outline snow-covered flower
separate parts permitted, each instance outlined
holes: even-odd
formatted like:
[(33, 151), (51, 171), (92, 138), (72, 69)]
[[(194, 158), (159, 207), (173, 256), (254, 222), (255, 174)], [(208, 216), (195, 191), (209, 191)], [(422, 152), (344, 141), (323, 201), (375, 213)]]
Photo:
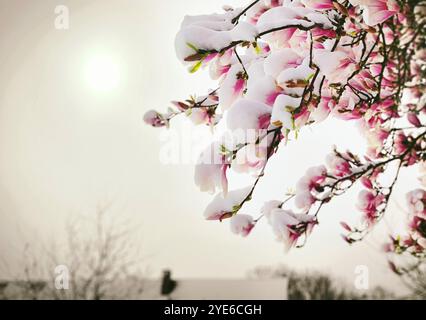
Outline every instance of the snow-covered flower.
[(335, 103), (331, 98), (327, 97), (323, 97), (321, 101), (312, 109), (314, 110), (310, 110), (310, 119), (318, 123), (326, 119), (335, 105)]
[(421, 127), (422, 125), (420, 120), (416, 114), (412, 112), (411, 112), (407, 114), (407, 119), (410, 123), (416, 127)]
[(382, 194), (378, 194), (372, 191), (363, 190), (359, 193), (357, 205), (358, 209), (364, 213), (364, 217), (369, 227), (375, 224), (378, 213), (379, 208), (385, 201), (385, 196)]
[(265, 202), (261, 209), (261, 213), (265, 216), (268, 221), (270, 221), (271, 215), (271, 214), (274, 209), (281, 208), (283, 202), (278, 200), (271, 200), (266, 202)]
[(411, 191), (406, 195), (408, 206), (409, 209), (411, 214), (421, 217), (426, 218), (426, 191), (422, 189), (416, 189), (412, 191)]
[(229, 70), (224, 77), (218, 92), (219, 98), (219, 102), (222, 110), (226, 110), (240, 97), (242, 97), (244, 89), (246, 84), (246, 80), (244, 75), (244, 71), (240, 65), (236, 64), (231, 66)]
[(328, 167), (329, 167), (332, 174), (333, 175), (337, 177), (343, 177), (349, 175), (351, 172), (351, 166), (349, 162), (345, 159), (344, 159), (340, 156), (338, 156), (334, 153), (330, 153), (326, 158), (326, 162)]
[[(200, 53), (200, 50), (220, 50), (233, 41), (244, 40), (249, 41), (253, 41), (257, 33), (256, 28), (252, 25), (245, 22), (241, 22), (236, 25), (232, 22), (233, 18), (240, 12), (234, 10), (219, 14), (191, 16), (186, 16), (181, 25), (181, 29), (176, 36), (175, 43), (176, 54), (181, 61), (185, 63), (191, 63), (193, 59), (188, 58)], [(198, 59), (202, 60), (205, 56), (201, 55)]]
[(334, 9), (333, 2), (330, 0), (301, 0), (302, 3), (307, 7), (312, 8), (318, 10), (327, 10)]
[(395, 151), (400, 154), (406, 153), (409, 142), (407, 137), (403, 132), (399, 132), (396, 136), (395, 141)]
[(295, 127), (293, 112), (299, 107), (301, 102), (301, 98), (295, 98), (284, 94), (280, 94), (276, 99), (273, 108), (271, 118), (271, 122), (274, 126), (278, 127), (282, 126), (284, 128), (292, 130), (296, 128)]
[(226, 175), (227, 170), (229, 166), (227, 162), (225, 157), (220, 152), (221, 148), (221, 144), (217, 142), (214, 142), (207, 148), (200, 155), (195, 168), (194, 180), (196, 185), (200, 188), (200, 191), (214, 193), (217, 189), (222, 190), (226, 195), (228, 187), (228, 183)]
[(240, 208), (241, 203), (248, 197), (250, 193), (251, 187), (242, 188), (230, 191), (225, 196), (223, 192), (222, 193), (218, 193), (212, 201), (206, 208), (204, 212), (204, 217), (208, 220), (222, 220), (227, 218), (231, 218), (233, 215), (237, 213)]
[(232, 232), (238, 235), (245, 237), (251, 232), (255, 224), (255, 223), (252, 216), (244, 214), (235, 214), (230, 220), (230, 227)]
[(269, 125), (269, 121), (272, 109), (267, 105), (263, 103), (246, 99), (240, 99), (235, 103), (233, 104), (228, 112), (227, 117), (227, 126), (229, 130), (233, 130), (242, 129), (247, 130), (266, 129)]
[(145, 123), (154, 127), (163, 127), (167, 125), (167, 121), (163, 116), (163, 115), (154, 110), (150, 110), (146, 112), (143, 118), (143, 119)]
[(256, 172), (263, 168), (267, 160), (267, 155), (268, 149), (266, 146), (250, 143), (239, 150), (234, 158), (231, 163), (231, 167), (232, 167), (234, 171), (242, 173), (245, 172)]
[[(144, 117), (145, 122), (155, 127), (169, 126), (170, 121), (180, 115), (185, 115), (195, 124), (208, 124), (214, 135), (212, 144), (201, 154), (195, 169), (195, 183), (201, 190), (217, 194), (203, 213), (208, 220), (221, 220), (231, 218), (231, 231), (244, 236), (249, 233), (255, 222), (251, 216), (237, 214), (254, 193), (261, 178), (265, 173), (268, 161), (286, 142), (293, 143), (303, 137), (304, 127), (332, 117), (345, 121), (356, 120), (367, 143), (367, 151), (362, 155), (335, 151), (326, 158), (326, 166), (311, 167), (298, 181), (293, 196), (286, 200), (275, 200), (265, 203), (260, 212), (271, 226), (278, 239), (290, 247), (296, 244), (300, 236), (308, 234), (324, 204), (344, 193), (359, 181), (364, 188), (359, 194), (357, 206), (362, 212), (365, 223), (359, 227), (343, 226), (348, 234), (343, 236), (347, 242), (352, 243), (362, 238), (385, 213), (393, 188), (380, 179), (392, 164), (399, 162), (400, 169), (416, 164), (420, 164), (421, 186), (426, 187), (426, 166), (423, 161), (426, 142), (423, 122), (426, 117), (426, 96), (423, 91), (426, 50), (422, 47), (423, 35), (417, 31), (426, 11), (414, 1), (380, 0), (262, 0), (252, 2), (243, 8), (226, 7), (222, 13), (185, 17), (175, 41), (176, 55), (191, 73), (208, 68), (211, 77), (216, 83), (206, 96), (194, 95), (177, 103), (164, 114), (149, 110)], [(407, 236), (393, 238), (388, 250), (422, 255), (426, 254), (426, 198), (424, 189), (416, 189), (407, 194), (410, 221)], [(233, 174), (246, 173), (254, 175), (253, 184), (247, 188), (228, 192), (229, 169)], [(338, 135), (346, 132), (332, 132)]]
[(419, 169), (420, 175), (419, 180), (423, 188), (426, 188), (426, 162), (424, 161), (423, 161), (419, 163)]
[(287, 250), (294, 246), (298, 239), (305, 233), (309, 233), (316, 222), (315, 217), (304, 214), (296, 214), (290, 210), (276, 209), (272, 209), (270, 216), (270, 223), (273, 231), (278, 241), (283, 242), (286, 250)]
[(321, 73), (325, 75), (326, 79), (331, 83), (342, 83), (355, 71), (356, 65), (356, 61), (352, 58), (350, 54), (342, 50), (334, 51), (330, 49), (315, 49), (313, 54), (313, 60), (316, 65), (320, 68)]

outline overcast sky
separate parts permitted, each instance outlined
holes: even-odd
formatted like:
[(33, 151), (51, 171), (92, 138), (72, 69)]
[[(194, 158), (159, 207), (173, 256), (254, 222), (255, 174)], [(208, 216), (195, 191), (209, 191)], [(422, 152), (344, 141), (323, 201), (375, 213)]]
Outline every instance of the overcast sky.
[[(155, 277), (164, 268), (171, 268), (176, 277), (244, 277), (247, 271), (257, 266), (284, 264), (301, 270), (314, 269), (324, 270), (353, 284), (355, 267), (362, 264), (369, 267), (371, 285), (381, 284), (391, 288), (399, 288), (399, 281), (388, 269), (385, 257), (379, 249), (389, 232), (401, 230), (405, 190), (417, 182), (405, 174), (395, 190), (396, 196), (385, 219), (365, 243), (350, 247), (340, 239), (340, 221), (357, 222), (360, 216), (355, 207), (355, 191), (324, 207), (320, 217), (320, 224), (311, 236), (305, 248), (285, 253), (265, 222), (260, 223), (247, 240), (230, 233), (228, 224), (203, 221), (202, 213), (212, 196), (199, 193), (193, 181), (193, 167), (189, 164), (166, 165), (161, 163), (159, 155), (164, 142), (160, 140), (164, 132), (145, 126), (142, 121), (143, 113), (151, 108), (166, 109), (169, 101), (197, 93), (201, 94), (214, 85), (203, 70), (191, 76), (174, 56), (174, 37), (185, 14), (208, 13), (221, 10), (223, 4), (239, 5), (245, 1), (169, 0), (164, 1), (146, 0), (51, 1), (0, 0), (0, 247), (2, 258), (13, 262), (25, 238), (33, 243), (46, 238), (60, 242), (63, 224), (71, 214), (93, 212), (99, 203), (113, 201), (116, 215), (122, 215), (141, 225), (138, 231), (147, 254), (147, 261)], [(281, 198), (310, 165), (321, 164), (333, 145), (359, 152), (364, 151), (364, 142), (353, 124), (330, 121), (302, 131), (298, 140), (281, 149), (268, 166), (267, 172), (246, 212), (256, 215), (264, 200)], [(55, 30), (54, 25), (54, 8), (60, 4), (68, 5), (70, 12), (70, 30)], [(107, 61), (115, 78), (109, 82), (93, 73), (104, 65), (98, 61)], [(244, 183), (248, 179), (236, 177), (230, 187)], [(185, 120), (178, 120), (175, 127), (182, 128), (189, 123)]]

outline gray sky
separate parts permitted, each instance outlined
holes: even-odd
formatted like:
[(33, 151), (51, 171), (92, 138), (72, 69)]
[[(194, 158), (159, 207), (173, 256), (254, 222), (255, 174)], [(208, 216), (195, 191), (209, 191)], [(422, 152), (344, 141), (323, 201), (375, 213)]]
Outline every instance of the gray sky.
[[(61, 239), (61, 229), (69, 214), (93, 212), (97, 204), (106, 201), (113, 201), (116, 214), (122, 215), (141, 225), (139, 232), (149, 258), (147, 262), (156, 276), (164, 268), (171, 268), (177, 277), (244, 277), (247, 271), (259, 265), (275, 265), (283, 263), (298, 269), (317, 269), (327, 271), (352, 283), (356, 265), (368, 265), (370, 272), (370, 283), (397, 288), (399, 280), (388, 270), (385, 257), (380, 252), (380, 246), (389, 231), (400, 230), (403, 213), (397, 205), (404, 205), (405, 190), (417, 182), (405, 174), (395, 191), (397, 195), (388, 215), (375, 232), (362, 244), (350, 247), (340, 239), (340, 221), (356, 222), (360, 216), (354, 205), (356, 193), (346, 195), (323, 209), (319, 226), (314, 232), (305, 248), (285, 254), (282, 245), (276, 242), (266, 223), (259, 224), (248, 239), (242, 239), (230, 233), (228, 223), (221, 224), (203, 221), (202, 213), (212, 196), (200, 193), (193, 183), (193, 167), (189, 165), (164, 165), (159, 161), (161, 131), (145, 126), (142, 122), (143, 113), (150, 108), (166, 109), (170, 100), (185, 98), (194, 93), (202, 94), (213, 85), (205, 71), (191, 76), (174, 56), (174, 37), (185, 14), (209, 13), (220, 10), (222, 4), (239, 5), (245, 1), (155, 0), (52, 1), (0, 0), (0, 140), (0, 250), (2, 257), (11, 261), (25, 238), (35, 241), (41, 238)], [(283, 148), (271, 162), (253, 201), (247, 207), (247, 212), (256, 215), (264, 200), (282, 197), (287, 188), (292, 187), (308, 166), (321, 164), (333, 144), (356, 151), (364, 150), (364, 142), (352, 124), (329, 121), (302, 131), (298, 141)], [(97, 91), (96, 82), (103, 80), (92, 76), (97, 59), (110, 61), (117, 75), (109, 90)], [(63, 3), (70, 8), (70, 30), (54, 29), (54, 7)], [(236, 178), (235, 185), (242, 184), (246, 179)], [(184, 125), (186, 120), (176, 122), (178, 128)]]

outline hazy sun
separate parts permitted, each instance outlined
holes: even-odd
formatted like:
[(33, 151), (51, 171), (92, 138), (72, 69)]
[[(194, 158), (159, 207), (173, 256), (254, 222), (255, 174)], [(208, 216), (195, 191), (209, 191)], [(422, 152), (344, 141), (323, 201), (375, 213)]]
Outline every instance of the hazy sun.
[(106, 55), (97, 55), (90, 58), (87, 62), (85, 68), (85, 76), (87, 84), (94, 90), (99, 91), (109, 91), (115, 89), (119, 85), (120, 81), (120, 67), (119, 63), (110, 56)]

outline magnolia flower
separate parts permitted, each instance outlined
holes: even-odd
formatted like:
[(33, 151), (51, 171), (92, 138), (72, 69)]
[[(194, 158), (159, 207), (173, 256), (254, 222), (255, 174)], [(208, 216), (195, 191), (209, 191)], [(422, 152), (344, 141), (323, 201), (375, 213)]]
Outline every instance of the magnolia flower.
[(295, 204), (298, 208), (307, 210), (314, 204), (316, 200), (315, 198), (310, 191), (306, 190), (297, 192), (295, 198)]
[(410, 238), (408, 238), (412, 241), (410, 243), (406, 243), (407, 246), (413, 246), (420, 252), (426, 249), (426, 219), (418, 217), (419, 216), (412, 216), (409, 221), (408, 227), (409, 227)]
[(310, 78), (314, 75), (315, 71), (309, 67), (309, 58), (305, 58), (299, 66), (287, 68), (280, 73), (277, 78), (277, 82), (286, 94), (299, 96), (303, 94), (303, 90), (308, 84)]
[(232, 232), (238, 235), (245, 237), (250, 233), (253, 228), (255, 224), (255, 223), (252, 216), (243, 214), (236, 214), (231, 218), (230, 223), (230, 227)]
[(273, 209), (270, 216), (270, 221), (273, 231), (276, 236), (277, 240), (284, 243), (286, 250), (288, 250), (293, 247), (301, 235), (306, 232), (309, 233), (314, 225), (316, 224), (315, 217), (304, 214), (296, 214), (291, 211), (287, 210), (277, 209)]
[(323, 184), (327, 183), (326, 173), (327, 175), (327, 170), (325, 166), (319, 166), (317, 167), (313, 167), (307, 170), (306, 174), (297, 182), (296, 188), (295, 205), (299, 208), (308, 211), (313, 204), (318, 200), (324, 200), (329, 197), (329, 194), (324, 192)]
[[(352, 228), (346, 224), (341, 224), (349, 234), (343, 238), (350, 243), (357, 241), (385, 212), (392, 189), (378, 179), (394, 162), (400, 161), (401, 168), (420, 163), (422, 189), (412, 190), (407, 196), (409, 215), (409, 231), (407, 236), (395, 238), (387, 250), (423, 255), (426, 251), (426, 168), (423, 159), (425, 139), (422, 121), (426, 114), (426, 96), (423, 91), (423, 67), (426, 61), (426, 49), (423, 49), (418, 25), (426, 11), (413, 1), (381, 0), (352, 0), (348, 1), (326, 0), (262, 0), (251, 2), (244, 8), (226, 8), (224, 13), (185, 17), (175, 41), (177, 58), (193, 72), (208, 66), (211, 78), (217, 82), (207, 96), (195, 96), (173, 104), (177, 107), (163, 114), (150, 110), (143, 118), (146, 123), (159, 127), (166, 126), (178, 115), (186, 115), (194, 124), (207, 124), (223, 133), (221, 140), (213, 143), (201, 154), (195, 169), (195, 182), (201, 190), (217, 194), (204, 213), (207, 220), (219, 220), (230, 218), (231, 231), (246, 237), (256, 222), (251, 216), (237, 214), (254, 192), (271, 156), (287, 141), (304, 133), (303, 126), (325, 120), (329, 115), (342, 120), (357, 120), (367, 141), (367, 151), (363, 156), (334, 152), (327, 157), (326, 166), (311, 167), (297, 183), (293, 201), (298, 213), (283, 208), (285, 201), (276, 200), (265, 203), (261, 211), (278, 239), (284, 242), (288, 248), (296, 244), (300, 236), (309, 233), (323, 204), (343, 193), (359, 180), (365, 189), (360, 192), (357, 207), (362, 211), (365, 224), (362, 228)], [(228, 172), (231, 168), (238, 173), (247, 173), (256, 175), (255, 182), (248, 188), (228, 192)]]
[(271, 214), (274, 209), (282, 208), (281, 207), (283, 203), (283, 202), (279, 200), (271, 200), (265, 202), (260, 210), (260, 211), (263, 215), (269, 222), (270, 224), (271, 220)]
[(335, 102), (328, 97), (323, 97), (321, 101), (318, 103), (319, 104), (312, 109), (314, 110), (310, 110), (310, 119), (318, 123), (326, 119), (335, 105)]
[(361, 131), (361, 133), (366, 137), (368, 146), (376, 151), (380, 151), (380, 150), (383, 146), (384, 142), (389, 136), (389, 131), (383, 129), (378, 126), (374, 126), (372, 129), (367, 123), (363, 122), (359, 122)]
[(161, 114), (154, 110), (150, 110), (146, 112), (143, 118), (143, 119), (145, 123), (154, 127), (162, 127), (167, 125), (167, 121)]
[(223, 110), (227, 110), (238, 98), (242, 96), (246, 81), (244, 77), (244, 71), (239, 64), (236, 64), (231, 66), (229, 70), (224, 77), (224, 78), (218, 91), (220, 105)]
[(358, 199), (358, 203), (357, 205), (358, 209), (365, 213), (364, 217), (370, 228), (376, 221), (379, 206), (380, 206), (384, 203), (385, 199), (384, 195), (375, 193), (371, 191), (363, 190), (359, 193)]
[(267, 105), (263, 103), (246, 99), (240, 99), (235, 103), (233, 104), (228, 112), (227, 119), (227, 126), (229, 130), (235, 130), (240, 129), (249, 130), (266, 129), (269, 125), (269, 121), (272, 109)]
[(264, 70), (265, 74), (274, 77), (272, 78), (277, 78), (283, 70), (290, 68), (294, 68), (299, 66), (303, 61), (303, 57), (291, 48), (285, 48), (280, 50), (274, 51), (265, 58), (264, 63)]
[(216, 195), (212, 201), (207, 207), (204, 212), (204, 217), (208, 220), (222, 220), (227, 218), (231, 218), (240, 208), (241, 203), (249, 196), (251, 190), (251, 186), (246, 188), (238, 189), (230, 191), (226, 196), (223, 192)]
[(271, 118), (271, 123), (277, 127), (281, 126), (284, 128), (292, 130), (295, 129), (294, 118), (292, 112), (299, 107), (301, 102), (301, 98), (295, 98), (287, 95), (281, 94), (276, 99), (273, 108)]
[(199, 53), (198, 49), (209, 50), (219, 50), (223, 48), (229, 43), (233, 41), (243, 40), (248, 41), (253, 41), (256, 34), (256, 29), (252, 24), (242, 21), (236, 25), (232, 21), (235, 16), (238, 12), (234, 11), (230, 11), (222, 14), (190, 16), (186, 16), (175, 39), (175, 46), (176, 54), (181, 61), (186, 64), (192, 63), (197, 59), (202, 62), (207, 56)]
[(373, 184), (371, 179), (364, 176), (360, 178), (360, 182), (361, 182), (363, 186), (370, 190), (373, 189)]
[(407, 136), (402, 132), (400, 132), (396, 135), (395, 142), (395, 151), (400, 154), (402, 154), (407, 151), (407, 147), (409, 143)]
[(261, 145), (254, 144), (252, 143), (245, 146), (238, 151), (235, 157), (231, 163), (231, 167), (232, 167), (234, 171), (242, 173), (247, 172), (256, 172), (262, 168), (267, 160), (267, 154), (268, 150), (267, 146), (263, 145), (266, 140), (267, 139), (263, 139)]
[(426, 191), (422, 189), (416, 189), (414, 190), (409, 192), (406, 196), (409, 210), (413, 215), (426, 218)]
[[(255, 73), (259, 71), (256, 71), (252, 68), (248, 70), (249, 76), (247, 83), (247, 91), (246, 98), (251, 100), (258, 101), (264, 103), (269, 106), (273, 106), (276, 98), (282, 92), (282, 88), (276, 85), (275, 78), (269, 75), (264, 75), (263, 68), (263, 63), (262, 66), (262, 70), (258, 72), (263, 74), (259, 76)], [(250, 75), (253, 74), (253, 76)]]
[(321, 72), (325, 75), (326, 79), (331, 83), (343, 83), (346, 78), (355, 71), (356, 63), (349, 53), (342, 50), (336, 51), (332, 51), (328, 49), (315, 49), (313, 55), (314, 53), (313, 59), (314, 63), (319, 67)]
[(355, 6), (359, 6), (363, 11), (363, 18), (365, 23), (370, 26), (374, 26), (385, 21), (391, 17), (399, 12), (399, 6), (395, 0), (349, 0), (350, 3)]
[(301, 0), (302, 3), (307, 7), (309, 7), (318, 10), (327, 10), (334, 9), (333, 2), (330, 0)]
[(270, 223), (271, 214), (274, 209), (281, 208), (283, 202), (278, 200), (271, 200), (266, 202), (265, 202), (262, 208), (261, 207), (261, 212), (266, 218)]
[(348, 175), (351, 174), (351, 166), (349, 162), (341, 157), (337, 156), (335, 153), (331, 153), (326, 157), (326, 161), (327, 165), (330, 169), (332, 174), (337, 177), (343, 177)]
[(426, 187), (426, 162), (424, 161), (423, 161), (419, 163), (419, 169), (420, 175), (419, 180), (421, 184), (425, 189)]
[(297, 191), (319, 191), (323, 187), (321, 186), (326, 180), (326, 178), (327, 170), (325, 166), (321, 165), (321, 166), (312, 167), (308, 169), (306, 173), (298, 182), (296, 188)]
[(214, 193), (218, 189), (222, 190), (226, 196), (228, 187), (228, 183), (226, 175), (227, 170), (230, 164), (226, 163), (226, 158), (222, 155), (220, 153), (221, 144), (215, 142), (208, 147), (200, 156), (195, 167), (195, 171), (194, 178), (195, 183), (200, 189), (200, 191)]

